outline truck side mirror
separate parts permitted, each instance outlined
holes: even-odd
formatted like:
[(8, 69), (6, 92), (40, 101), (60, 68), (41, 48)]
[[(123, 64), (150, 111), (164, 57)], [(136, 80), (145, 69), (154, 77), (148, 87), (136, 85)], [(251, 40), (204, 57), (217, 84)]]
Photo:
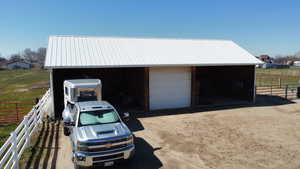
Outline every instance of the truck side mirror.
[(123, 115), (123, 119), (124, 121), (128, 121), (130, 116), (129, 112), (124, 112)]
[(66, 117), (62, 120), (64, 120), (64, 125), (67, 126), (75, 126), (75, 122), (68, 116), (69, 117)]
[(75, 122), (73, 121), (65, 121), (64, 125), (65, 123), (65, 126), (75, 126)]

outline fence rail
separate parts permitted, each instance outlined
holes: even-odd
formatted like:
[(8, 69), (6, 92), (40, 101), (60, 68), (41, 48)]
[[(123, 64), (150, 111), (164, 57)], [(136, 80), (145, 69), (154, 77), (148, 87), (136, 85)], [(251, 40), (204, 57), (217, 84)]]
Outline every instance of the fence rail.
[(24, 151), (30, 144), (30, 139), (32, 135), (36, 130), (37, 126), (41, 121), (42, 120), (44, 111), (41, 111), (43, 107), (47, 101), (50, 95), (50, 90), (48, 90), (40, 100), (31, 110), (27, 115), (25, 115), (22, 121), (17, 127), (11, 134), (10, 136), (2, 146), (0, 149), (0, 168), (7, 169), (18, 169), (19, 167), (19, 161)]
[(32, 102), (0, 102), (0, 124), (3, 123), (8, 123), (19, 122), (24, 119), (23, 118), (34, 105), (34, 103)]
[(298, 90), (299, 84), (288, 84), (284, 85), (266, 85), (256, 86), (256, 94), (259, 95), (265, 95), (278, 96), (287, 99), (293, 99), (298, 98)]

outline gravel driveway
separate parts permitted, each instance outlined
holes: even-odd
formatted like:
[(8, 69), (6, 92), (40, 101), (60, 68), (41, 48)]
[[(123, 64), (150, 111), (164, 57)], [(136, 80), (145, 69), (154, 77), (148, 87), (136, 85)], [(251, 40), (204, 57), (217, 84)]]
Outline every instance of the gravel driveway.
[[(234, 108), (219, 110), (211, 110), (191, 113), (186, 111), (166, 112), (161, 112), (148, 114), (143, 117), (132, 118), (129, 125), (134, 132), (137, 151), (135, 158), (130, 164), (119, 165), (109, 168), (152, 169), (162, 168), (177, 169), (207, 169), (211, 168), (216, 169), (262, 169), (266, 168), (271, 169), (293, 169), (300, 168), (300, 101), (295, 101), (295, 103), (276, 105), (274, 102), (266, 104), (262, 103), (252, 107)], [(68, 169), (73, 168), (71, 161), (71, 149), (69, 139), (60, 132), (59, 147), (56, 166), (50, 168)]]

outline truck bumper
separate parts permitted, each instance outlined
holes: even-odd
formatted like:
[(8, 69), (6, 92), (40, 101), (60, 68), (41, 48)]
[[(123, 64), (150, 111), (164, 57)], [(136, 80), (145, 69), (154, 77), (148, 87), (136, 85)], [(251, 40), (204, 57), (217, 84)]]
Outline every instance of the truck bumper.
[(107, 152), (96, 153), (80, 152), (75, 152), (74, 155), (74, 163), (80, 166), (85, 167), (90, 167), (103, 164), (103, 163), (111, 161), (127, 160), (131, 158), (134, 155), (135, 151), (135, 147), (134, 145), (130, 145), (123, 149)]

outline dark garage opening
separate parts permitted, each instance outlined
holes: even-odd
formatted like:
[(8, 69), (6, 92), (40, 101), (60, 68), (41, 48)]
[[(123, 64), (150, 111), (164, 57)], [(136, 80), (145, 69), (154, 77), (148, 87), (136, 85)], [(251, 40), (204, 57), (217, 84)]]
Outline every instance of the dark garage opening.
[(102, 99), (107, 101), (111, 103), (118, 111), (129, 111), (127, 110), (135, 111), (144, 110), (146, 106), (145, 95), (145, 86), (148, 82), (145, 78), (145, 68), (89, 68), (85, 69), (52, 69), (52, 80), (54, 91), (54, 103), (55, 117), (60, 118), (62, 114), (64, 107), (63, 98), (64, 100), (63, 88), (63, 84), (64, 80), (71, 79), (84, 79), (93, 78), (100, 79), (102, 83)]
[(196, 101), (196, 105), (219, 105), (238, 104), (244, 102), (252, 102), (254, 95), (254, 73), (255, 69), (254, 66), (208, 66), (204, 67), (195, 67), (195, 73), (194, 79), (196, 94), (195, 93)]

